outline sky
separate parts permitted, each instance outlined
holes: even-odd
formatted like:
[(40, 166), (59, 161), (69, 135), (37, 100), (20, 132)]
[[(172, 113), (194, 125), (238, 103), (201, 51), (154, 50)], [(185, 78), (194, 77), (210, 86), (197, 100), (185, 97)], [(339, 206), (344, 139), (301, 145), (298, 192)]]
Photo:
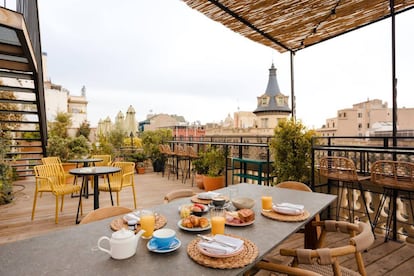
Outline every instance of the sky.
[[(82, 87), (86, 87), (88, 119), (92, 127), (96, 126), (99, 120), (108, 117), (113, 121), (120, 110), (125, 114), (130, 104), (135, 108), (137, 121), (145, 120), (147, 115), (161, 113), (181, 115), (190, 123), (198, 121), (202, 123), (219, 122), (238, 111), (254, 111), (257, 106), (257, 97), (265, 92), (272, 61), (277, 69), (277, 79), (282, 93), (290, 97), (290, 54), (277, 51), (252, 41), (230, 30), (189, 7), (180, 0), (125, 0), (121, 1), (95, 0), (38, 0), (42, 51), (47, 53), (48, 78), (54, 83), (67, 88), (72, 95), (80, 95)], [(302, 50), (296, 53), (294, 61), (294, 73), (297, 118), (310, 128), (320, 128), (326, 119), (335, 117), (339, 109), (352, 108), (352, 105), (370, 99), (381, 99), (392, 108), (391, 41), (391, 20), (383, 21)], [(414, 57), (412, 50), (414, 35), (414, 10), (396, 16), (396, 39), (398, 91), (398, 107), (414, 107)]]

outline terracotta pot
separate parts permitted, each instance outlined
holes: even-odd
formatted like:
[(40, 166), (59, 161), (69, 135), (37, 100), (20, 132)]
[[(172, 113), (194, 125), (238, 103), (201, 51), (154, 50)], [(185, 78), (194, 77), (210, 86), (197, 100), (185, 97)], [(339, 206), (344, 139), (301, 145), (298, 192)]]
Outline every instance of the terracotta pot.
[(204, 175), (196, 174), (195, 177), (195, 181), (198, 188), (203, 189), (204, 189), (203, 176)]
[(137, 167), (136, 169), (138, 174), (144, 174), (145, 172), (145, 167)]
[(224, 176), (212, 177), (205, 175), (203, 175), (203, 179), (204, 187), (205, 191), (210, 191), (222, 188), (224, 187), (224, 182), (225, 178)]

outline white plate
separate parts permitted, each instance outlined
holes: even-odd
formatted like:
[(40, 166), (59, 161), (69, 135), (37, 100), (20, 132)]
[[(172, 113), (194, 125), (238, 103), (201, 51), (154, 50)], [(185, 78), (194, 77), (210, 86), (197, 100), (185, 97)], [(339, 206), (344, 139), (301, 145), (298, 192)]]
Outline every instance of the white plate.
[(247, 226), (252, 224), (256, 221), (255, 220), (249, 221), (251, 222), (241, 223), (235, 223), (229, 222), (226, 220), (225, 224), (230, 226), (234, 226), (238, 227)]
[(213, 192), (202, 192), (204, 193), (199, 193), (197, 196), (199, 199), (210, 200), (215, 196), (221, 195), (219, 193)]
[(186, 231), (197, 232), (203, 231), (211, 229), (211, 224), (209, 220), (209, 225), (207, 227), (203, 228), (199, 227), (189, 228), (182, 226), (182, 220), (179, 220), (177, 223), (178, 227), (181, 229)]
[(165, 249), (158, 249), (154, 247), (156, 246), (152, 246), (153, 240), (152, 238), (147, 244), (147, 249), (152, 252), (159, 253), (166, 253), (174, 251), (178, 249), (181, 245), (181, 241), (177, 238), (174, 239), (176, 240), (173, 240), (177, 242), (177, 243), (174, 247)]

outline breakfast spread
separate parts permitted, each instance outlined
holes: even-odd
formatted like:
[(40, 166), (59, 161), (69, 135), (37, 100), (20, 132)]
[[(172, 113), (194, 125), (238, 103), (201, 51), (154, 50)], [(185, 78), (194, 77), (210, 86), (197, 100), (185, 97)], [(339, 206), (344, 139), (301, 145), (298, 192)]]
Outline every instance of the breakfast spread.
[(187, 217), (183, 219), (182, 218), (181, 224), (183, 227), (190, 228), (204, 228), (208, 226), (209, 226), (209, 222), (207, 218), (203, 217), (199, 217), (194, 215), (191, 215)]
[(226, 221), (227, 223), (236, 224), (245, 224), (254, 221), (255, 217), (255, 214), (253, 210), (249, 209), (240, 209), (236, 211), (226, 212)]

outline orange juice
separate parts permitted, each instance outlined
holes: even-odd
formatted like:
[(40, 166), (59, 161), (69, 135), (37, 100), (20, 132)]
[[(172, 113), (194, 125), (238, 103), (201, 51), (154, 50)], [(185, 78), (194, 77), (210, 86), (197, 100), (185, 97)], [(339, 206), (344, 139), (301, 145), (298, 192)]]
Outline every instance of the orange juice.
[(211, 217), (211, 234), (213, 235), (220, 234), (224, 234), (225, 224), (225, 217), (223, 216), (213, 216), (215, 217)]
[(149, 212), (148, 213), (144, 213), (142, 215), (141, 213), (140, 220), (141, 229), (145, 230), (145, 233), (142, 234), (142, 237), (146, 239), (148, 239), (152, 237), (155, 226), (155, 217), (153, 213)]
[(268, 211), (272, 210), (272, 197), (270, 196), (263, 196), (261, 197), (262, 203), (262, 208), (264, 211)]

